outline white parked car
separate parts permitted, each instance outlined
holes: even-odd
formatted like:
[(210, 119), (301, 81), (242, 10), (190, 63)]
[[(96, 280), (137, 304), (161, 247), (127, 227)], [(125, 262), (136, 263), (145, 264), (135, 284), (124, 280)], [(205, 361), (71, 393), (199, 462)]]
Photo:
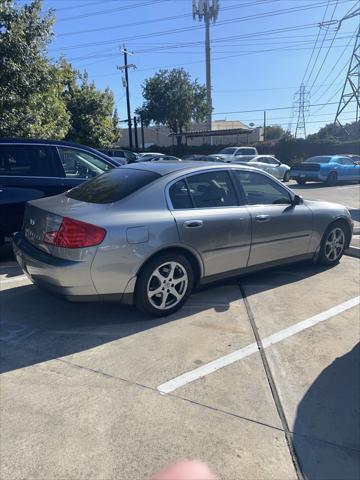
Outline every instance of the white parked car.
[(234, 160), (230, 163), (246, 163), (250, 165), (265, 171), (280, 180), (287, 182), (290, 180), (290, 166), (284, 164), (273, 156), (267, 155), (259, 155), (250, 159), (246, 159), (242, 158)]
[[(227, 147), (223, 149), (217, 154), (214, 154), (218, 157), (221, 157), (222, 161), (227, 162), (232, 162), (235, 160), (245, 159), (245, 161), (254, 157), (258, 155), (258, 150), (254, 147)], [(209, 155), (212, 156), (214, 155)]]

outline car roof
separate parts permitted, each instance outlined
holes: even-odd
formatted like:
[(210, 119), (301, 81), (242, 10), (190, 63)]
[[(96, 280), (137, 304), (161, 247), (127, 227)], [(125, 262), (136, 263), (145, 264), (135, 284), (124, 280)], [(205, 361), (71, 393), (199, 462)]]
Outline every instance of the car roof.
[(72, 142), (61, 140), (42, 139), (30, 138), (0, 138), (0, 144), (30, 144), (43, 145), (62, 146), (66, 146), (71, 147), (80, 148), (96, 155), (112, 163), (111, 157), (110, 157), (103, 153), (99, 150), (88, 146)]
[(224, 169), (225, 168), (231, 168), (258, 170), (252, 168), (245, 165), (231, 164), (227, 164), (223, 162), (191, 161), (184, 162), (140, 162), (129, 164), (121, 168), (149, 171), (154, 172), (162, 176), (163, 176), (180, 171), (189, 172), (195, 171), (199, 170), (199, 171), (211, 168), (211, 169), (218, 168)]

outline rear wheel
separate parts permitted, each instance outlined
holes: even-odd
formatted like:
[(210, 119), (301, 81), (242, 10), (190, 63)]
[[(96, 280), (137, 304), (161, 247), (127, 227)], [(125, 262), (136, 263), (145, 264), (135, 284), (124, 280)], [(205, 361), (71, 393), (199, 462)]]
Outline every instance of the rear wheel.
[(321, 244), (318, 261), (322, 265), (333, 265), (337, 263), (343, 255), (345, 247), (347, 243), (347, 232), (344, 226), (341, 222), (336, 222), (329, 226), (324, 235)]
[(306, 180), (304, 179), (298, 179), (297, 182), (299, 185), (305, 185), (306, 184)]
[(156, 256), (147, 263), (139, 275), (136, 287), (135, 296), (135, 304), (137, 308), (154, 317), (158, 317), (170, 315), (182, 307), (186, 301), (192, 290), (194, 281), (194, 275), (192, 267), (190, 263), (186, 257), (180, 254), (165, 253)]
[(330, 186), (335, 186), (337, 183), (337, 176), (336, 172), (332, 172), (328, 175), (327, 180), (327, 184)]
[(286, 171), (284, 174), (283, 179), (284, 182), (289, 182), (290, 178), (290, 171)]

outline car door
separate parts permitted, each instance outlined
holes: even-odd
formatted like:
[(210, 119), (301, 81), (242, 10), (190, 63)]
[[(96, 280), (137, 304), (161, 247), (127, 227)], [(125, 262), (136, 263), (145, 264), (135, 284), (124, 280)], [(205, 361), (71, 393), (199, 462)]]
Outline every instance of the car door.
[(280, 161), (275, 158), (276, 157), (269, 157), (271, 156), (267, 157), (268, 169), (268, 173), (272, 174), (275, 177), (279, 179), (282, 178), (281, 172), (280, 169), (280, 165), (281, 165)]
[(251, 235), (251, 217), (246, 207), (240, 204), (233, 182), (227, 170), (214, 169), (209, 171), (189, 175), (171, 184), (168, 190), (171, 211), (175, 219), (179, 233), (180, 241), (198, 252), (202, 258), (205, 272), (205, 276), (212, 276), (227, 272), (234, 271), (245, 267), (247, 263), (250, 249)]
[(86, 180), (90, 179), (107, 171), (115, 167), (110, 163), (108, 163), (103, 159), (91, 153), (76, 147), (61, 146), (57, 146), (59, 169), (61, 170), (62, 182), (62, 191), (66, 191), (78, 185)]
[(35, 199), (56, 194), (61, 192), (61, 180), (57, 176), (52, 148), (51, 146), (43, 144), (9, 143), (9, 144), (0, 144), (0, 228), (6, 235), (10, 235), (21, 228), (24, 210), (26, 202)]
[(338, 175), (338, 179), (341, 181), (352, 181), (359, 180), (360, 176), (360, 166), (355, 164), (353, 160), (347, 157), (342, 157), (337, 160), (337, 161), (341, 166), (337, 169)]
[(304, 204), (293, 205), (290, 192), (275, 180), (264, 174), (248, 171), (234, 170), (234, 175), (243, 194), (251, 217), (252, 225), (252, 242), (248, 266), (253, 266), (270, 262), (279, 261), (294, 257), (299, 257), (308, 253), (313, 227), (313, 219), (311, 210)]
[(253, 160), (249, 162), (250, 165), (265, 171), (269, 173), (272, 173), (268, 170), (270, 170), (270, 167), (268, 163), (268, 157), (264, 156), (258, 156)]

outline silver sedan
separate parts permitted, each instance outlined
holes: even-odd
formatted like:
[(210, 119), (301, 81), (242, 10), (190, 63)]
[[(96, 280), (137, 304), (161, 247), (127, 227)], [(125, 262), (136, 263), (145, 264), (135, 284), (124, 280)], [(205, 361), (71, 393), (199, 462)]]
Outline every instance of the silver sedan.
[(246, 163), (252, 166), (260, 169), (272, 175), (278, 179), (287, 182), (290, 180), (290, 166), (284, 164), (279, 160), (273, 156), (267, 155), (260, 155), (244, 160), (236, 160), (232, 163)]
[(349, 212), (345, 207), (336, 204), (304, 200), (271, 176), (257, 169), (231, 164), (149, 162), (128, 165), (97, 177), (63, 194), (29, 202), (26, 209), (23, 230), (14, 236), (14, 250), (18, 263), (34, 283), (72, 301), (117, 300), (135, 305), (152, 316), (161, 316), (171, 314), (183, 305), (195, 286), (224, 278), (309, 258), (325, 266), (337, 263), (351, 240), (352, 224)]

